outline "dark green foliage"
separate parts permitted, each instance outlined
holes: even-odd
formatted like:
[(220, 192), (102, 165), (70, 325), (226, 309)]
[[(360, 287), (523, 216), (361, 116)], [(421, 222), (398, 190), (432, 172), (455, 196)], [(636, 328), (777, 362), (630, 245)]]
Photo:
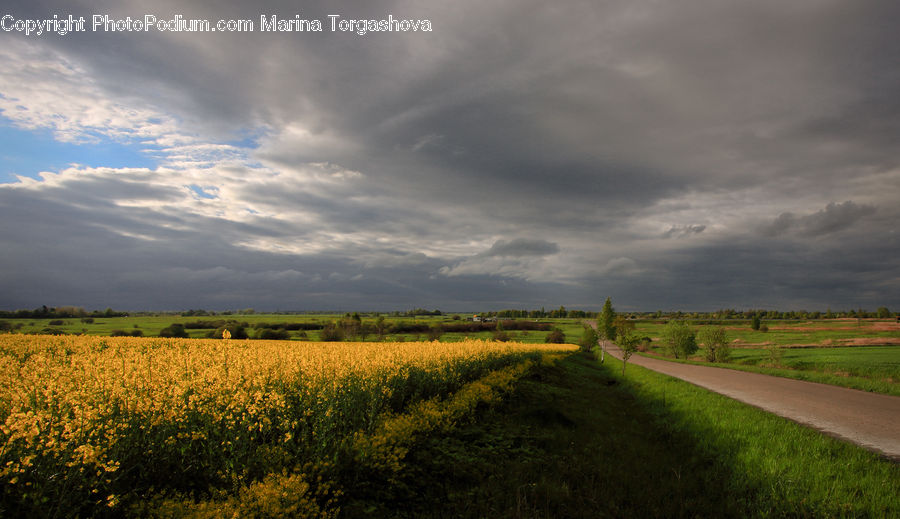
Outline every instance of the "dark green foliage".
[(244, 326), (235, 322), (229, 322), (229, 323), (216, 329), (212, 334), (210, 338), (222, 338), (225, 330), (227, 329), (231, 335), (231, 339), (239, 340), (248, 339), (248, 334)]
[(187, 338), (188, 334), (184, 327), (184, 325), (180, 323), (173, 323), (159, 332), (159, 337), (170, 338)]
[(440, 340), (441, 336), (443, 335), (443, 331), (442, 327), (438, 324), (433, 324), (435, 325), (430, 326), (427, 333), (427, 339), (430, 341), (436, 341)]
[(330, 342), (339, 342), (344, 340), (344, 333), (343, 328), (339, 326), (337, 322), (331, 322), (324, 327), (320, 333), (320, 340)]
[(754, 330), (759, 330), (761, 325), (761, 319), (759, 315), (758, 314), (754, 314), (752, 318), (751, 324), (751, 328)]
[(290, 340), (290, 332), (284, 329), (274, 329), (264, 328), (262, 329), (258, 329), (255, 335), (255, 339), (266, 340)]
[(545, 343), (549, 343), (562, 344), (566, 342), (566, 338), (565, 334), (562, 329), (558, 328), (554, 328), (545, 338)]

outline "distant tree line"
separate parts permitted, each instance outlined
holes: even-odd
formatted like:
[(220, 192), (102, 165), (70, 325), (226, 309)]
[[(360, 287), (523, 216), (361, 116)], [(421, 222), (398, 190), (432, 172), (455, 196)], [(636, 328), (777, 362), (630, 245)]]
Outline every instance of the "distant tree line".
[(113, 311), (110, 307), (103, 311), (96, 310), (89, 312), (80, 307), (71, 306), (49, 307), (45, 305), (33, 310), (0, 311), (0, 318), (19, 319), (52, 319), (75, 318), (116, 317), (124, 317), (130, 315), (126, 312)]
[[(751, 320), (755, 318), (770, 320), (806, 320), (848, 318), (891, 318), (899, 315), (882, 306), (871, 312), (863, 308), (835, 311), (829, 308), (825, 311), (792, 310), (786, 311), (759, 309), (736, 310), (729, 308), (708, 312), (667, 311), (658, 310), (653, 312), (628, 312), (620, 314), (630, 319), (691, 320), (701, 324), (717, 324), (723, 321), (738, 320)], [(184, 317), (251, 315), (257, 312), (251, 308), (241, 310), (216, 312), (200, 309), (193, 309), (177, 312), (124, 312), (111, 309), (88, 311), (81, 307), (70, 306), (49, 307), (45, 305), (32, 310), (21, 309), (13, 311), (0, 310), (0, 318), (13, 319), (46, 319), (120, 317), (142, 315), (180, 315)], [(601, 318), (601, 312), (567, 309), (564, 305), (556, 309), (548, 310), (544, 308), (531, 310), (519, 309), (479, 312), (481, 318), (508, 319), (535, 319), (550, 318), (593, 319)], [(383, 315), (394, 317), (445, 316), (441, 309), (429, 310), (417, 308), (412, 310), (387, 312)], [(276, 314), (293, 315), (300, 313), (316, 314), (321, 312), (275, 312)], [(364, 314), (374, 318), (380, 316), (380, 312)], [(305, 329), (322, 329), (324, 323), (318, 328)]]

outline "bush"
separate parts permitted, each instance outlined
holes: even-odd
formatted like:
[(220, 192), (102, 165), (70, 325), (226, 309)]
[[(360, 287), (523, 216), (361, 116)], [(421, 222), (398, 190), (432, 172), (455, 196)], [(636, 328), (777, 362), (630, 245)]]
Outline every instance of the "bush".
[(428, 329), (427, 336), (429, 341), (436, 341), (440, 340), (440, 339), (443, 334), (443, 330), (440, 324), (434, 324)]
[(287, 330), (281, 329), (272, 329), (264, 328), (257, 331), (255, 338), (262, 340), (290, 340), (290, 334)]
[(159, 337), (168, 338), (187, 338), (188, 334), (185, 329), (183, 324), (179, 323), (174, 323), (163, 329), (159, 332)]
[(730, 355), (730, 349), (728, 345), (726, 331), (721, 327), (704, 327), (699, 333), (700, 340), (704, 343), (705, 351), (704, 351), (706, 360), (710, 362), (726, 362)]
[(686, 358), (697, 351), (698, 347), (696, 343), (695, 333), (687, 323), (683, 321), (670, 321), (665, 327), (663, 331), (663, 340), (666, 353), (677, 358)]
[(338, 326), (337, 323), (332, 322), (328, 324), (324, 327), (320, 333), (320, 341), (339, 342), (344, 340), (344, 333), (342, 327)]
[(236, 322), (229, 322), (228, 324), (219, 327), (214, 331), (206, 335), (211, 338), (222, 338), (225, 330), (228, 330), (230, 334), (230, 338), (238, 340), (248, 339), (249, 337), (243, 324), (239, 324)]
[(566, 342), (566, 337), (563, 331), (559, 328), (555, 328), (545, 337), (545, 343), (549, 343), (562, 344)]
[(579, 341), (579, 345), (582, 351), (590, 352), (593, 349), (598, 346), (598, 336), (595, 330), (590, 326), (585, 326), (581, 339)]
[(61, 326), (65, 325), (65, 322), (62, 320), (52, 320), (47, 324), (50, 326)]
[(506, 342), (512, 339), (506, 331), (501, 329), (493, 332), (493, 340), (501, 342)]
[(638, 352), (646, 352), (650, 351), (650, 347), (652, 339), (646, 336), (641, 338), (640, 342), (637, 347)]

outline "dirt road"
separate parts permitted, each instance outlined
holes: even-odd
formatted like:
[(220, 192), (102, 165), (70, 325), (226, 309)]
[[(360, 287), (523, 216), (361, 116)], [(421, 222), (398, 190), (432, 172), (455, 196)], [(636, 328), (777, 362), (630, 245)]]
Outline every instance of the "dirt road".
[[(828, 385), (721, 368), (683, 364), (635, 355), (629, 359), (629, 364), (639, 365), (686, 381), (770, 412), (880, 453), (900, 462), (900, 397), (872, 393)], [(609, 342), (608, 352), (621, 360), (621, 351)]]

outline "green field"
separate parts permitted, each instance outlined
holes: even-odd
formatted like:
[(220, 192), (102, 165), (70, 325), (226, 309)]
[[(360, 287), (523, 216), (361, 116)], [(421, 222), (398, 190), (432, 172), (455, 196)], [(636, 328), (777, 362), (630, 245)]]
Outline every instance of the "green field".
[(581, 353), (571, 355), (555, 366), (543, 366), (521, 381), (504, 406), (482, 410), (479, 416), (438, 437), (429, 437), (410, 450), (405, 468), (393, 484), (366, 482), (347, 496), (345, 517), (896, 517), (900, 512), (900, 466), (862, 449), (685, 382), (631, 365), (623, 378), (619, 362), (612, 358), (604, 365)]
[[(895, 322), (886, 320), (831, 320), (810, 322), (770, 322), (768, 331), (756, 331), (747, 326), (724, 325), (732, 352), (728, 361), (714, 364), (718, 366), (823, 383), (900, 396), (900, 327)], [(647, 354), (663, 356), (662, 338), (664, 324), (657, 322), (639, 322), (636, 327), (637, 334), (653, 339)], [(704, 359), (703, 345), (691, 358), (676, 361), (709, 365)], [(698, 333), (706, 324), (696, 324), (692, 327)]]
[[(900, 340), (900, 325), (894, 320), (862, 319), (835, 319), (831, 320), (801, 321), (762, 321), (769, 331), (752, 330), (749, 321), (726, 321), (714, 324), (725, 329), (735, 348), (743, 345), (764, 347), (769, 346), (839, 346), (846, 342), (863, 340), (874, 343), (886, 343)], [(665, 325), (664, 321), (636, 321), (636, 333), (656, 339), (660, 338)], [(703, 321), (695, 322), (687, 321), (698, 329), (706, 325)]]
[[(92, 319), (67, 318), (63, 319), (0, 319), (12, 332), (33, 334), (50, 333), (61, 333), (73, 335), (108, 336), (117, 330), (128, 333), (138, 332), (144, 337), (156, 337), (165, 328), (175, 323), (185, 325), (189, 337), (196, 338), (212, 337), (219, 325), (239, 325), (245, 327), (251, 339), (260, 324), (276, 325), (301, 323), (320, 327), (346, 318), (346, 314), (270, 314), (187, 316), (166, 314), (162, 315), (142, 315), (123, 317), (96, 317)], [(426, 332), (390, 333), (392, 325), (423, 325), (429, 327), (464, 323), (473, 314), (455, 314), (409, 317), (383, 316), (388, 332), (380, 336), (372, 330), (376, 325), (377, 315), (363, 314), (360, 322), (370, 328), (366, 336), (354, 336), (351, 340), (374, 341), (416, 341), (429, 339)], [(584, 328), (579, 319), (540, 319), (539, 322), (562, 329), (566, 335), (568, 342), (577, 342)], [(508, 338), (517, 342), (542, 343), (549, 332), (532, 330), (507, 330)], [(468, 338), (493, 339), (491, 330), (474, 333), (442, 333), (440, 340), (446, 342), (456, 342)], [(321, 330), (288, 330), (288, 340), (321, 341)], [(191, 328), (192, 323), (209, 323), (217, 326), (210, 328)], [(534, 321), (526, 318), (520, 321)]]

